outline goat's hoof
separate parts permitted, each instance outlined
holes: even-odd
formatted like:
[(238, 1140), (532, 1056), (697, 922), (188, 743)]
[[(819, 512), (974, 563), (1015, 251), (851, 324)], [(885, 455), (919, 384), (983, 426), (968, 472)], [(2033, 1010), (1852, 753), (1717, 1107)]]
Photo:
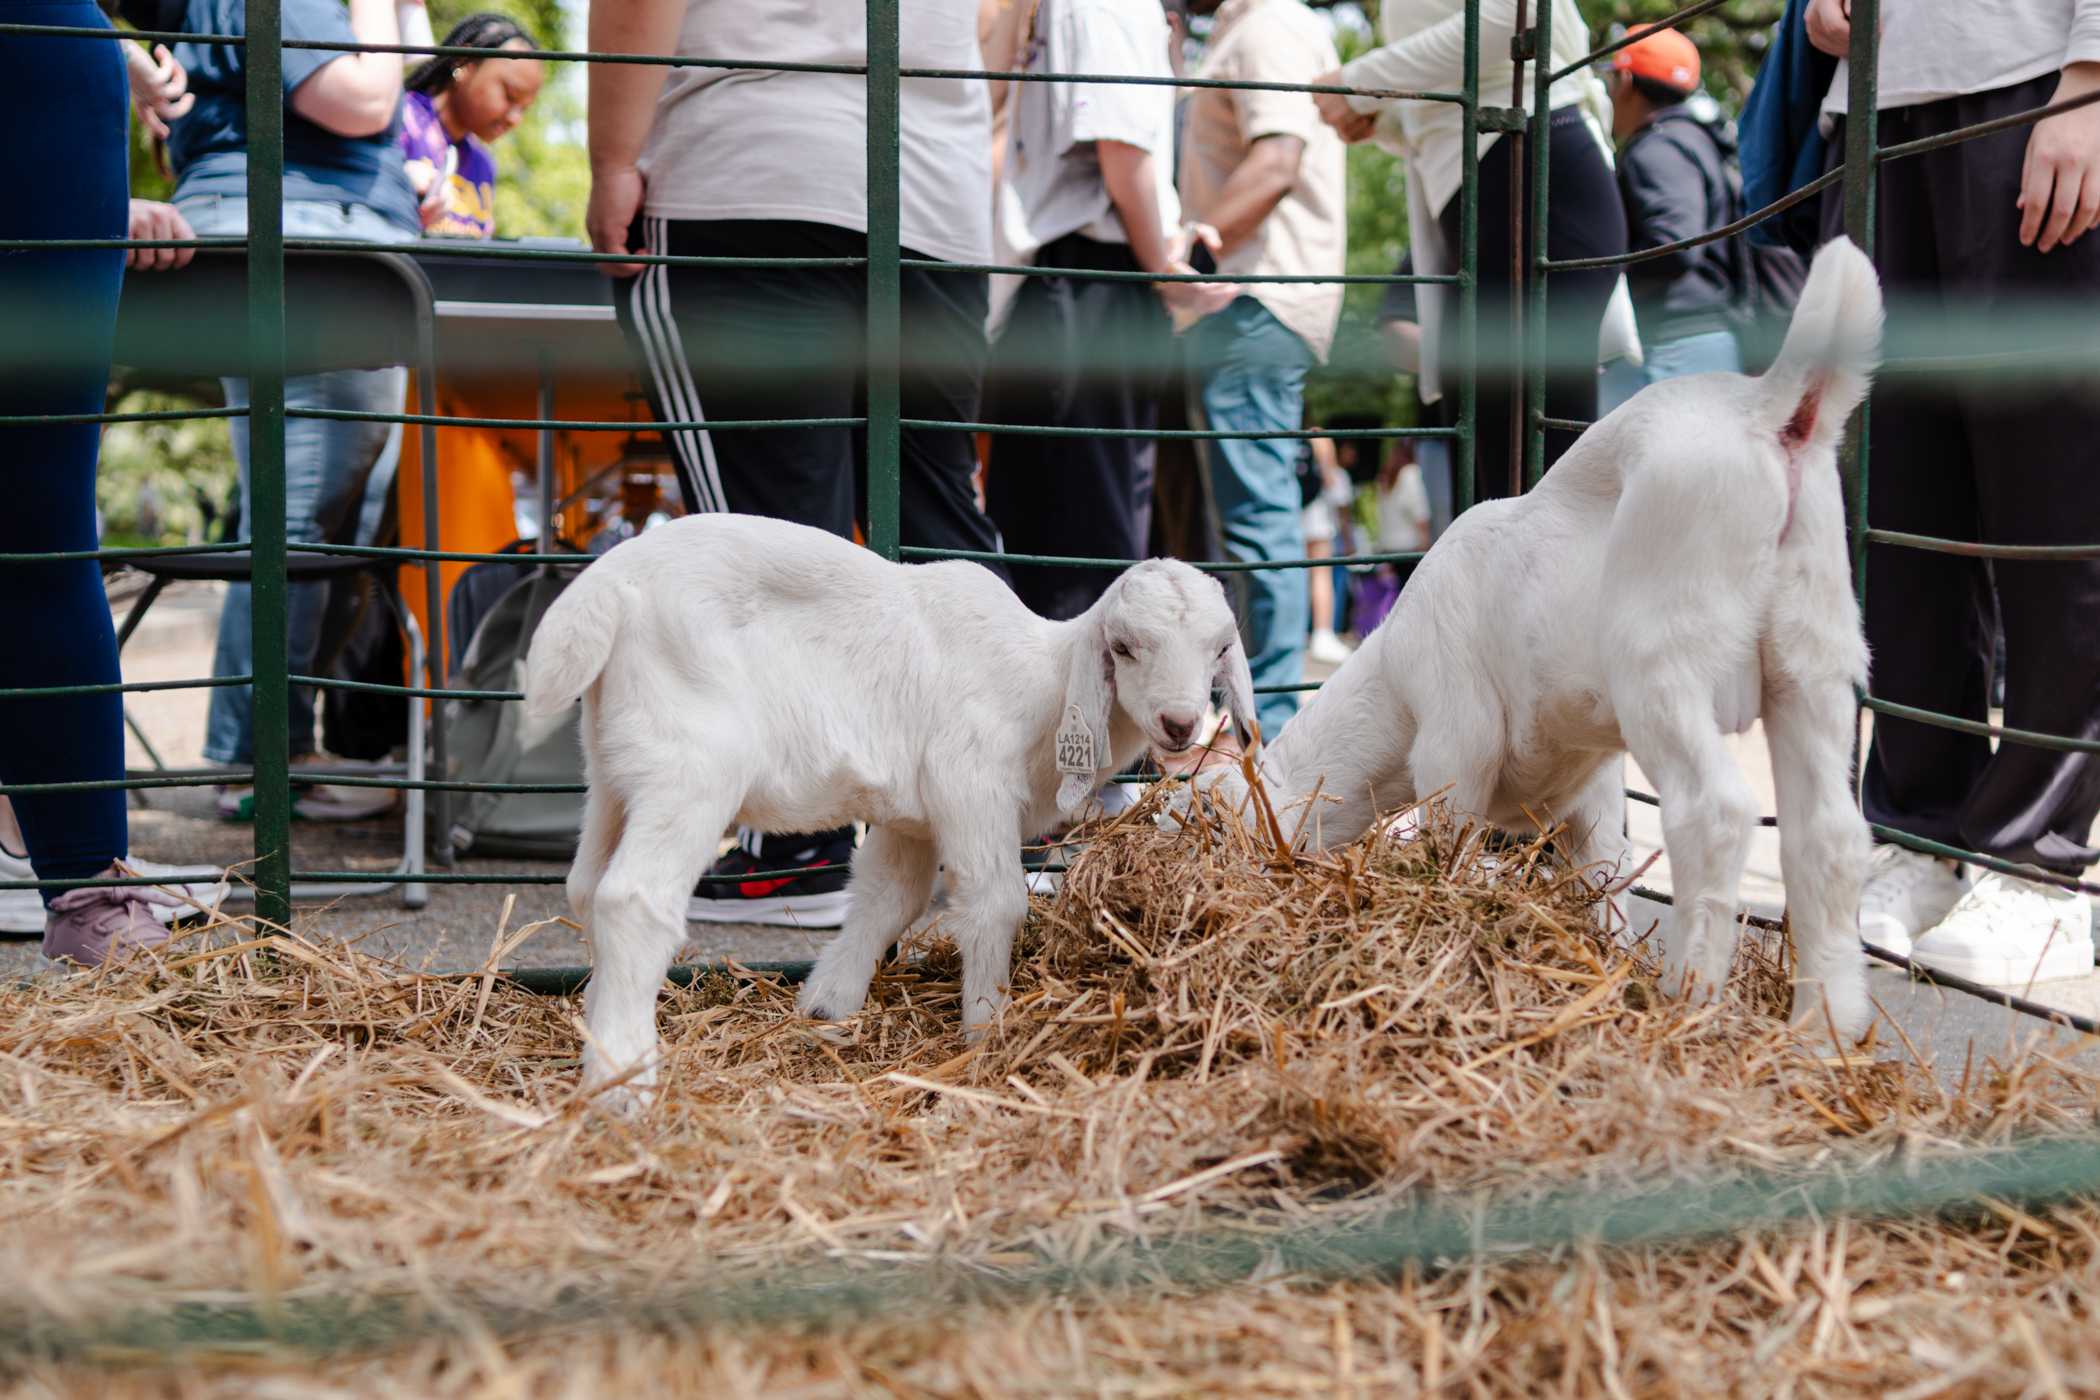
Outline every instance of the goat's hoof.
[(821, 1040), (834, 1045), (847, 1045), (853, 1043), (855, 1035), (850, 1026), (842, 1024), (843, 1018), (816, 1017), (807, 1028), (810, 1034)]
[(1695, 1007), (1709, 1005), (1718, 999), (1720, 989), (1698, 976), (1688, 966), (1665, 963), (1660, 980), (1662, 991), (1672, 999), (1686, 1002)]
[(645, 1116), (655, 1102), (656, 1092), (653, 1081), (645, 1083), (636, 1078), (612, 1083), (613, 1076), (586, 1074), (583, 1088), (589, 1109), (622, 1121), (633, 1122)]
[(1863, 988), (1847, 986), (1833, 988), (1820, 983), (1804, 981), (1795, 983), (1791, 1022), (1796, 1028), (1814, 1039), (1835, 1043), (1835, 1048), (1844, 1051), (1864, 1038), (1872, 1022), (1873, 1010)]
[[(660, 1047), (653, 1046), (632, 1056), (607, 1055), (594, 1046), (585, 1050), (581, 1087), (591, 1109), (631, 1122), (645, 1114), (655, 1101)], [(643, 1066), (638, 1071), (633, 1068), (638, 1062)]]
[(857, 1014), (865, 1003), (867, 993), (865, 983), (856, 991), (836, 985), (834, 980), (824, 978), (820, 971), (804, 983), (797, 996), (796, 1007), (799, 1014), (808, 1019), (824, 1022), (843, 1022)]

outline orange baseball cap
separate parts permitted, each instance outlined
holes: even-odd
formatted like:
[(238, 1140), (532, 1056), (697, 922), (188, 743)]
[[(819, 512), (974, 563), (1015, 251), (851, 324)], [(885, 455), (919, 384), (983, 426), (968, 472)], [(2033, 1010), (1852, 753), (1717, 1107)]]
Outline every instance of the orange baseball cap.
[(1687, 96), (1699, 86), (1701, 56), (1693, 42), (1677, 30), (1640, 26), (1628, 32), (1644, 36), (1636, 42), (1612, 54), (1612, 67), (1616, 70), (1653, 81)]

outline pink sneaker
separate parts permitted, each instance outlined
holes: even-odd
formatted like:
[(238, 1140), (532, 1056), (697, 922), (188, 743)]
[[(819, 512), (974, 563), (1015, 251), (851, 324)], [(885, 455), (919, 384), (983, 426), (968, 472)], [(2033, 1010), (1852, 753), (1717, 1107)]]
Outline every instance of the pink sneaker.
[(166, 943), (171, 933), (155, 913), (155, 906), (169, 902), (172, 897), (150, 886), (77, 888), (60, 895), (50, 905), (41, 949), (46, 957), (93, 967), (136, 951)]

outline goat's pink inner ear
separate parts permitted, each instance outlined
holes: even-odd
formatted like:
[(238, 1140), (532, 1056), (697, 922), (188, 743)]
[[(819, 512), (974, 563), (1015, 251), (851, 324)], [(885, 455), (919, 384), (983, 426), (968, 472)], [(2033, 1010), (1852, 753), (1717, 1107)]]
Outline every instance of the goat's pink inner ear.
[(1821, 399), (1827, 387), (1826, 376), (1816, 375), (1809, 380), (1792, 416), (1780, 433), (1782, 443), (1789, 452), (1796, 451), (1810, 439), (1815, 430)]

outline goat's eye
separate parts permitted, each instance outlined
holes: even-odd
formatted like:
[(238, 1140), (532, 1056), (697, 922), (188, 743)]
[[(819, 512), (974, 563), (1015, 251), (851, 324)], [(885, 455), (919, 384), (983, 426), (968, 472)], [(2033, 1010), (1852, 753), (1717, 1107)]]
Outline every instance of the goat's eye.
[(1231, 642), (1229, 641), (1219, 647), (1217, 654), (1218, 659), (1223, 659), (1227, 654), (1231, 647)]
[(1125, 659), (1134, 659), (1131, 647), (1126, 642), (1118, 641), (1112, 644), (1112, 650), (1115, 655)]

